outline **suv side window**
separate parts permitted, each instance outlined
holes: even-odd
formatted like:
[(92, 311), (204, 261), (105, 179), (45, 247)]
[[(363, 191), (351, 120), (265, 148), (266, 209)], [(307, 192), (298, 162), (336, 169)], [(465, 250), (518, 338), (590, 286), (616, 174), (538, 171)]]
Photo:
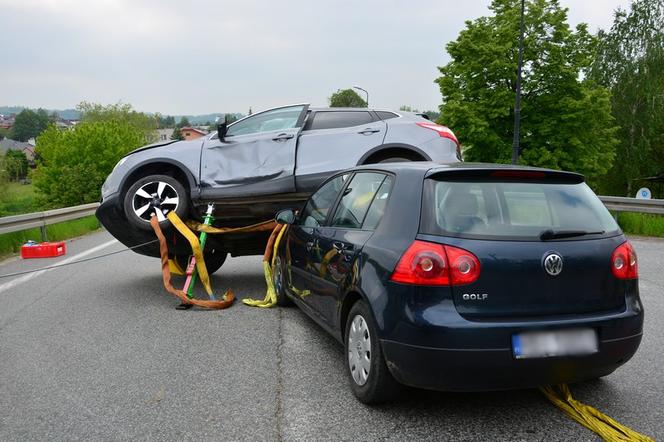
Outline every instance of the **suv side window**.
[(355, 174), (351, 181), (345, 190), (333, 217), (331, 226), (357, 229), (361, 228), (366, 214), (376, 194), (386, 177), (383, 173), (361, 172)]
[(385, 120), (398, 117), (400, 116), (392, 112), (386, 111), (376, 111), (377, 114), (381, 120)]
[(324, 223), (329, 212), (332, 208), (342, 187), (344, 186), (349, 174), (343, 174), (329, 181), (311, 196), (299, 217), (299, 224), (308, 227), (317, 227)]
[(297, 106), (293, 106), (275, 109), (253, 115), (243, 120), (233, 124), (228, 129), (227, 136), (243, 135), (280, 130), (295, 128), (304, 107), (302, 104)]
[(311, 130), (340, 128), (356, 126), (366, 124), (373, 122), (373, 118), (370, 112), (364, 111), (319, 111), (314, 114), (312, 123), (309, 129)]

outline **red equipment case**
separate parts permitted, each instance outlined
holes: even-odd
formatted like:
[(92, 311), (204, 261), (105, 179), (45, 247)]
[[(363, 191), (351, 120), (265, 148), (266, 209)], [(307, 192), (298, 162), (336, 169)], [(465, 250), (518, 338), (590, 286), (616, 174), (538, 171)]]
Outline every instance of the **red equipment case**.
[(23, 259), (34, 258), (42, 258), (55, 257), (63, 255), (66, 253), (66, 247), (64, 242), (42, 242), (42, 243), (31, 245), (26, 244), (21, 247), (21, 256)]

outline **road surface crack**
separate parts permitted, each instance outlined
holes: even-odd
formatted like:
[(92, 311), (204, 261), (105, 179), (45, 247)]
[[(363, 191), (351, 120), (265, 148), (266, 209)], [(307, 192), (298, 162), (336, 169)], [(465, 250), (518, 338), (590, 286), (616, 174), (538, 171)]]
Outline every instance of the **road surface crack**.
[(278, 320), (277, 334), (278, 344), (277, 342), (276, 361), (277, 374), (275, 419), (276, 421), (276, 441), (283, 441), (283, 385), (284, 381), (283, 376), (283, 348), (284, 344), (283, 327), (283, 309), (277, 306), (277, 322)]

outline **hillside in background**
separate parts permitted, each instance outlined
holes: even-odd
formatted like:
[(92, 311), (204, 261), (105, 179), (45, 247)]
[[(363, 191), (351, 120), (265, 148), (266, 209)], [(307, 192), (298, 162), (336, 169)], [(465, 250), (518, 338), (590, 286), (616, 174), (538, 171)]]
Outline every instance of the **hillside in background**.
[[(186, 117), (192, 125), (202, 125), (210, 122), (214, 122), (216, 117), (225, 114), (222, 112), (214, 113), (195, 115), (173, 115), (177, 123), (182, 117)], [(63, 110), (45, 109), (50, 114), (54, 112), (61, 118), (67, 120), (76, 120), (80, 119), (80, 112), (75, 109), (65, 109)], [(22, 106), (0, 106), (0, 114), (4, 115), (17, 114), (26, 108)], [(245, 114), (229, 112), (232, 115), (237, 119), (241, 118)], [(162, 116), (168, 116), (166, 113)], [(149, 115), (155, 113), (148, 113)]]

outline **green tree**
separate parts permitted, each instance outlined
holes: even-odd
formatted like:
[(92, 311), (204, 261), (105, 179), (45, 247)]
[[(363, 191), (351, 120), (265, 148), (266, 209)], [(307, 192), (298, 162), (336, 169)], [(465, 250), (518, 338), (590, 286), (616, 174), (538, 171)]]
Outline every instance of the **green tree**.
[(8, 137), (8, 136), (10, 132), (9, 130), (4, 128), (0, 128), (0, 141)]
[(10, 149), (5, 153), (5, 159), (4, 164), (8, 177), (13, 180), (18, 181), (23, 178), (27, 175), (28, 167), (28, 161), (26, 156), (24, 152)]
[(363, 108), (367, 107), (367, 103), (352, 89), (340, 89), (333, 93), (329, 99), (330, 107), (354, 107)]
[(602, 190), (609, 194), (634, 196), (635, 187), (639, 186), (638, 178), (664, 172), (664, 0), (634, 0), (629, 11), (617, 10), (610, 31), (602, 31), (598, 33), (599, 44), (596, 57), (590, 72), (590, 78), (611, 89), (612, 94), (611, 101), (612, 113), (620, 127), (618, 134), (620, 141), (616, 150), (616, 161), (603, 180)]
[(27, 141), (31, 138), (35, 138), (47, 128), (50, 122), (48, 113), (44, 109), (39, 109), (36, 111), (29, 109), (25, 109), (16, 115), (15, 121), (12, 127), (10, 135), (12, 139), (20, 141)]
[(178, 128), (187, 127), (191, 126), (191, 124), (188, 118), (189, 117), (183, 116), (180, 119), (179, 123), (177, 125)]
[(158, 127), (158, 121), (153, 117), (141, 112), (135, 111), (130, 104), (120, 103), (108, 105), (103, 105), (96, 103), (82, 102), (77, 106), (77, 110), (81, 113), (81, 123), (90, 122), (119, 122), (128, 124), (144, 135), (144, 143), (152, 142), (156, 140), (156, 130)]
[(99, 201), (101, 186), (119, 159), (127, 153), (145, 143), (145, 131), (129, 121), (112, 118), (107, 120), (91, 121), (82, 121), (71, 130), (61, 131), (51, 126), (37, 139), (36, 152), (38, 154), (37, 167), (33, 174), (33, 182), (38, 192), (39, 203), (48, 208), (69, 206)]
[[(521, 164), (572, 170), (586, 174), (593, 184), (610, 168), (615, 155), (616, 127), (610, 112), (609, 91), (583, 78), (590, 65), (597, 44), (583, 23), (572, 30), (567, 23), (567, 9), (561, 8), (557, 0), (528, 0), (526, 4), (521, 123)], [(443, 76), (437, 79), (443, 98), (439, 121), (451, 127), (465, 146), (466, 160), (509, 163), (511, 157), (520, 9), (520, 0), (494, 0), (490, 7), (493, 15), (468, 21), (456, 40), (446, 46), (452, 59), (446, 66), (438, 68)]]
[(180, 140), (178, 141), (184, 140), (184, 138), (181, 132), (180, 127), (175, 127), (173, 132), (171, 136), (171, 140)]

